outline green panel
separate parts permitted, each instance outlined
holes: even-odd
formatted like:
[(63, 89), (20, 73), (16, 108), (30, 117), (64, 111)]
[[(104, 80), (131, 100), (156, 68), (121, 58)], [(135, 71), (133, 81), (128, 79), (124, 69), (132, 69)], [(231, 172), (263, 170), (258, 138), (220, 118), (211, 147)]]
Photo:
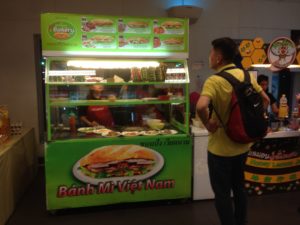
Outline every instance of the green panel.
[(87, 52), (152, 52), (161, 53), (171, 52), (188, 53), (188, 30), (189, 26), (188, 19), (172, 18), (149, 18), (127, 17), (120, 17), (97, 15), (63, 14), (57, 13), (45, 13), (41, 15), (42, 47), (43, 51), (52, 51), (59, 52), (74, 51), (78, 52), (82, 51)]
[[(191, 197), (192, 154), (192, 144), (190, 136), (174, 135), (175, 136), (147, 137), (139, 137), (111, 139), (101, 139), (79, 140), (56, 142), (49, 143), (46, 148), (47, 149), (45, 158), (46, 172), (46, 183), (47, 205), (48, 210), (112, 204), (120, 203), (159, 200), (185, 198)], [(113, 145), (114, 149), (118, 145), (128, 145), (130, 144), (143, 146), (155, 151), (155, 154), (161, 155), (163, 160), (157, 160), (157, 165), (163, 166), (160, 170), (146, 177), (142, 180), (138, 182), (137, 177), (127, 177), (129, 178), (118, 182), (118, 178), (114, 178), (115, 184), (108, 181), (104, 182), (97, 180), (98, 184), (92, 184), (86, 180), (76, 178), (77, 166), (73, 173), (73, 166), (83, 157), (95, 149), (105, 146)], [(99, 191), (102, 186), (106, 185), (106, 190)]]

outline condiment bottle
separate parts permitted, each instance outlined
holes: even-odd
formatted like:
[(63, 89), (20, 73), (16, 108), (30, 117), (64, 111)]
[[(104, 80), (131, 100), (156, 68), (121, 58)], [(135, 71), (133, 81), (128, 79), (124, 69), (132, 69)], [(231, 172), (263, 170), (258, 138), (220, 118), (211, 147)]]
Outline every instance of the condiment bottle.
[(69, 118), (69, 122), (70, 132), (71, 134), (75, 134), (76, 132), (76, 120), (75, 115), (71, 114)]

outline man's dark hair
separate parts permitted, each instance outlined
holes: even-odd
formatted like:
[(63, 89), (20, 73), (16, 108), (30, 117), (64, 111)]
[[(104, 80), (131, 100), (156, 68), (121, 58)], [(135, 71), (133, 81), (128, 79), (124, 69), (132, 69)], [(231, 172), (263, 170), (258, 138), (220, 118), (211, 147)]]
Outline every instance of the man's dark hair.
[(227, 63), (232, 63), (234, 60), (237, 54), (237, 46), (235, 42), (230, 38), (226, 37), (222, 37), (224, 38), (220, 38), (213, 40), (211, 44), (212, 44), (213, 48), (221, 53), (223, 57), (223, 60)]
[(257, 78), (257, 83), (260, 84), (262, 83), (260, 82), (267, 81), (267, 83), (269, 79), (267, 78), (269, 77), (263, 74), (260, 74)]

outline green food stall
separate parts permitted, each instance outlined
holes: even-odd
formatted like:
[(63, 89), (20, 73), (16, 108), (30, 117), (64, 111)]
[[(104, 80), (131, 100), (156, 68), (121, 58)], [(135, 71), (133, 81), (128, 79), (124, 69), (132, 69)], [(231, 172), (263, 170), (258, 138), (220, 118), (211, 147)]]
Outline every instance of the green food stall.
[[(47, 123), (47, 140), (45, 147), (47, 209), (52, 210), (122, 203), (191, 198), (192, 154), (192, 142), (189, 130), (189, 78), (186, 60), (188, 56), (188, 20), (175, 18), (156, 18), (118, 17), (95, 15), (45, 13), (41, 15), (42, 45), (43, 55), (46, 61), (45, 82), (46, 115)], [(91, 110), (107, 112), (111, 117), (100, 116), (100, 122), (95, 125), (90, 116)], [(96, 86), (101, 89), (101, 98), (93, 99), (88, 97)]]

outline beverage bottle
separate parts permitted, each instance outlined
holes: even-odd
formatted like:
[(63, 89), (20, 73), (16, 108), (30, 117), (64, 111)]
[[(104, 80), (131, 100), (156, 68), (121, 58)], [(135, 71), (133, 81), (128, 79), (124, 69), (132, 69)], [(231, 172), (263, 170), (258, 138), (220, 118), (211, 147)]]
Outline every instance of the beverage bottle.
[(279, 109), (278, 116), (281, 119), (287, 118), (288, 116), (288, 104), (287, 99), (285, 95), (286, 94), (283, 94), (280, 99)]

